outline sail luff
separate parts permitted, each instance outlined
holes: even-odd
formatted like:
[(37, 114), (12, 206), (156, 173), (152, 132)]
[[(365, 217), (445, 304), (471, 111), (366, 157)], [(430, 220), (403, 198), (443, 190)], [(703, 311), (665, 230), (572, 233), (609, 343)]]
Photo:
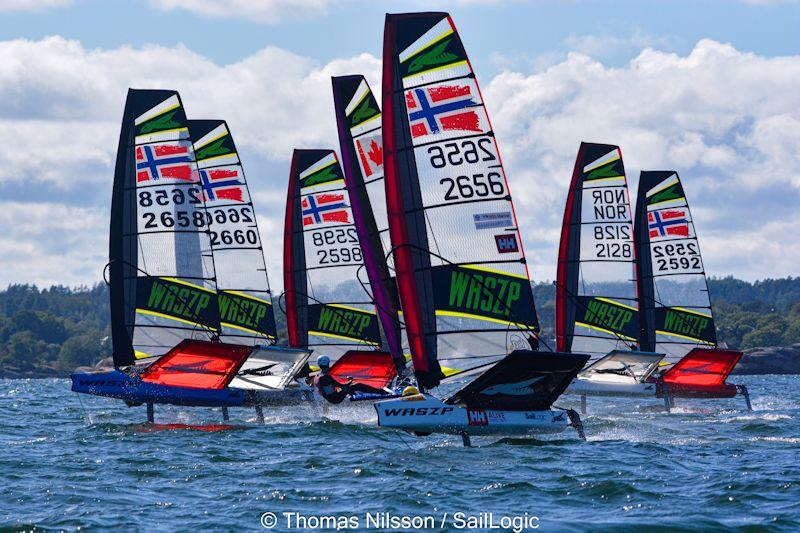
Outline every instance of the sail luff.
[[(420, 308), (420, 295), (414, 263), (414, 251), (409, 238), (403, 196), (403, 181), (399, 168), (401, 163), (395, 136), (400, 132), (406, 140), (406, 145), (410, 144), (410, 130), (399, 115), (402, 111), (403, 89), (394, 89), (398, 84), (399, 66), (395, 63), (396, 47), (396, 20), (404, 15), (387, 14), (384, 29), (382, 93), (382, 133), (384, 156), (384, 167), (388, 217), (398, 291), (415, 373), (419, 385), (424, 388), (431, 388), (438, 385), (443, 375), (435, 354), (435, 347), (428, 343), (425, 335), (426, 329)], [(413, 157), (405, 157), (403, 162), (409, 174), (416, 174), (416, 164)]]
[[(126, 319), (125, 291), (124, 286), (126, 275), (131, 269), (124, 259), (124, 249), (125, 241), (122, 237), (124, 232), (124, 190), (126, 186), (126, 167), (129, 163), (129, 146), (133, 145), (133, 118), (132, 101), (134, 90), (129, 88), (127, 95), (117, 152), (111, 207), (109, 241), (109, 289), (114, 367), (124, 367), (134, 364), (135, 359), (131, 333), (127, 325), (130, 321)], [(134, 238), (130, 243), (134, 248), (137, 242)], [(134, 250), (131, 256), (137, 255)]]
[(291, 163), (284, 223), (284, 254), (283, 258), (284, 288), (286, 307), (287, 330), (289, 345), (294, 348), (305, 348), (308, 343), (308, 334), (306, 329), (301, 327), (300, 310), (307, 307), (307, 292), (305, 276), (300, 274), (305, 270), (305, 259), (303, 251), (303, 243), (295, 240), (296, 233), (294, 229), (298, 223), (300, 215), (296, 205), (296, 198), (299, 193), (299, 150), (294, 150)]
[[(367, 189), (364, 176), (355, 160), (358, 156), (355, 151), (354, 138), (348, 121), (347, 110), (348, 103), (343, 92), (347, 86), (359, 88), (361, 83), (365, 84), (367, 92), (364, 97), (370, 101), (374, 98), (365, 78), (361, 75), (332, 78), (334, 101), (343, 171), (351, 202), (351, 206), (372, 294), (375, 301), (379, 319), (383, 328), (389, 350), (398, 370), (405, 368), (406, 363), (401, 340), (400, 325), (396, 300), (392, 295), (396, 293), (395, 281), (390, 275)], [(380, 120), (379, 110), (370, 120)]]
[(556, 351), (561, 352), (571, 352), (572, 334), (574, 330), (574, 320), (575, 312), (574, 305), (570, 305), (570, 300), (577, 292), (577, 276), (574, 272), (576, 264), (570, 261), (570, 257), (575, 255), (574, 248), (578, 237), (576, 233), (579, 229), (575, 219), (580, 213), (580, 205), (576, 205), (576, 193), (579, 189), (578, 184), (582, 170), (580, 165), (585, 148), (585, 143), (581, 143), (574, 167), (569, 187), (562, 226), (557, 269), (555, 312)]

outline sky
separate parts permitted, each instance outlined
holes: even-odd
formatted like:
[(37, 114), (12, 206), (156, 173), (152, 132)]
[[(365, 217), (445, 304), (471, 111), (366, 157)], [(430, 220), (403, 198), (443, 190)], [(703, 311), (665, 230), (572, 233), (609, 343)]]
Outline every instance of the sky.
[(384, 13), (441, 9), (451, 12), (473, 64), (498, 138), (534, 282), (553, 280), (564, 201), (580, 141), (620, 144), (632, 192), (640, 170), (677, 170), (684, 182), (708, 274), (751, 280), (800, 275), (800, 34), (800, 2), (775, 0), (682, 1), (502, 0), (403, 1), (355, 0), (0, 0), (0, 257), (0, 288), (12, 283), (88, 285), (101, 281), (108, 250), (108, 223), (115, 153), (127, 87), (178, 89), (190, 118), (226, 118), (240, 151), (253, 195), (273, 288), (280, 290), (283, 210), (292, 148), (337, 147), (329, 76), (363, 73), (378, 89)]

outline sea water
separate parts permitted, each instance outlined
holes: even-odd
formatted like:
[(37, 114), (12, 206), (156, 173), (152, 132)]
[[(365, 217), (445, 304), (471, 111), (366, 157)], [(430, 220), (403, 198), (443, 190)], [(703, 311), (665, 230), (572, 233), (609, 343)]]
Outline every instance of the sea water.
[[(695, 530), (760, 526), (790, 531), (800, 529), (800, 376), (738, 376), (730, 380), (749, 386), (755, 411), (747, 413), (742, 397), (726, 400), (679, 400), (676, 409), (667, 415), (658, 400), (589, 398), (585, 422), (587, 441), (580, 441), (572, 430), (549, 438), (473, 437), (473, 448), (464, 448), (458, 436), (417, 437), (376, 427), (374, 411), (368, 406), (323, 411), (311, 406), (265, 410), (266, 425), (257, 425), (252, 409), (231, 409), (231, 427), (191, 428), (222, 423), (219, 409), (156, 407), (156, 427), (148, 426), (144, 407), (129, 408), (119, 401), (71, 394), (68, 380), (0, 380), (0, 528), (168, 530), (337, 530), (367, 528), (382, 530), (582, 530), (599, 528), (636, 531), (651, 528)], [(578, 397), (564, 395), (557, 404), (577, 408)]]

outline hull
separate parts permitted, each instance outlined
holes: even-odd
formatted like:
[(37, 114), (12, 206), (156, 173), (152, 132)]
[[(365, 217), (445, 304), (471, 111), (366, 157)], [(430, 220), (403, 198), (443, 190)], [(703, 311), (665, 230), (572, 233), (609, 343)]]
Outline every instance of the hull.
[(440, 433), (459, 435), (522, 435), (559, 433), (572, 426), (567, 412), (551, 410), (533, 411), (520, 411), (473, 409), (447, 404), (429, 395), (418, 395), (410, 397), (382, 401), (374, 404), (378, 417), (378, 426), (403, 430), (417, 434)]
[(571, 382), (570, 386), (566, 389), (565, 394), (578, 394), (584, 396), (619, 396), (646, 397), (657, 398), (657, 385), (655, 382), (617, 383), (604, 382), (588, 379), (576, 378)]
[(205, 389), (181, 387), (145, 382), (140, 379), (130, 376), (119, 370), (97, 372), (75, 373), (71, 375), (73, 392), (95, 395), (119, 399), (131, 403), (139, 404), (144, 403), (181, 405), (186, 406), (207, 406), (211, 407), (224, 406), (228, 407), (245, 405), (245, 391), (227, 388), (217, 389)]

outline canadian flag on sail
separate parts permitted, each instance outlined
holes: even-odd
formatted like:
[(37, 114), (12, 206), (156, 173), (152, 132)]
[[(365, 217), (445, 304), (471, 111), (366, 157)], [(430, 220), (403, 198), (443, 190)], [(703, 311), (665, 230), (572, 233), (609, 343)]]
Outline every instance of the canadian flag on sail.
[(356, 148), (358, 155), (361, 168), (365, 178), (369, 178), (374, 174), (382, 172), (383, 163), (382, 138), (380, 132), (376, 134), (359, 138), (355, 140)]

